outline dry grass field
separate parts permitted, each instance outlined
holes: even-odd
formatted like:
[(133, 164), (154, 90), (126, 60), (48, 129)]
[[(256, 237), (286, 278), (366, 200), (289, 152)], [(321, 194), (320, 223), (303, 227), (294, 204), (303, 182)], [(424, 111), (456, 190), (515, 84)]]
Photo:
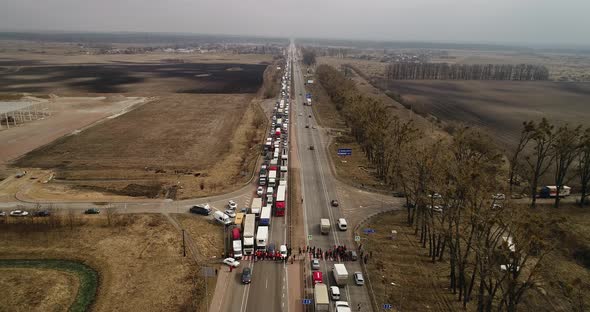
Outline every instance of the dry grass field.
[[(133, 55), (87, 55), (79, 52), (76, 46), (61, 44), (48, 44), (36, 46), (19, 42), (16, 46), (0, 48), (0, 93), (7, 95), (22, 92), (76, 96), (92, 94), (111, 98), (119, 96), (148, 96), (151, 102), (131, 111), (106, 120), (79, 133), (62, 137), (52, 142), (53, 137), (32, 148), (43, 145), (13, 162), (14, 168), (41, 168), (54, 171), (57, 179), (78, 193), (104, 192), (108, 194), (151, 198), (158, 197), (181, 198), (209, 195), (234, 189), (249, 178), (248, 173), (253, 167), (258, 145), (266, 123), (258, 106), (267, 67), (273, 60), (271, 56), (222, 54), (179, 54), (153, 53)], [(26, 132), (27, 125), (14, 131)], [(33, 198), (43, 199), (35, 194), (28, 194)], [(88, 198), (84, 195), (72, 198)], [(21, 156), (14, 153), (8, 156)]]
[(75, 274), (63, 271), (46, 269), (24, 268), (0, 268), (0, 288), (5, 290), (11, 295), (0, 296), (0, 307), (0, 311), (6, 311), (3, 309), (10, 306), (10, 311), (20, 312), (37, 311), (41, 312), (48, 311), (66, 311), (72, 303), (78, 290), (78, 280)]
[[(181, 246), (182, 242), (181, 235), (163, 215), (114, 215), (111, 226), (107, 226), (107, 217), (103, 214), (89, 217), (75, 214), (73, 220), (74, 226), (69, 228), (70, 215), (66, 213), (62, 225), (57, 227), (47, 227), (38, 223), (32, 224), (26, 220), (27, 225), (11, 223), (0, 226), (0, 256), (5, 259), (67, 259), (81, 261), (98, 271), (100, 276), (99, 290), (93, 307), (94, 311), (181, 311), (190, 310), (205, 311), (204, 300), (205, 291), (198, 268), (189, 257), (183, 258)], [(208, 228), (208, 221), (198, 218), (185, 221), (196, 231), (191, 238), (200, 250), (209, 249), (212, 253), (219, 252), (209, 245), (211, 241), (221, 240), (221, 228)], [(60, 292), (65, 294), (51, 299), (66, 305), (71, 298), (66, 295), (68, 291), (63, 284), (68, 277), (57, 274), (52, 288), (47, 288), (39, 293), (39, 306), (46, 306), (53, 303), (42, 298), (44, 294), (51, 295)], [(38, 272), (32, 271), (17, 278), (12, 274), (13, 278), (2, 276), (0, 283), (5, 290), (15, 286), (22, 293), (34, 291), (22, 283), (33, 277)], [(34, 288), (41, 286), (49, 281), (40, 278)]]
[(550, 82), (479, 81), (409, 81), (382, 82), (381, 87), (401, 94), (406, 102), (417, 109), (430, 113), (440, 120), (466, 124), (479, 127), (491, 134), (503, 145), (510, 145), (517, 141), (522, 122), (529, 120), (538, 120), (545, 117), (557, 123), (586, 124), (590, 118), (590, 83)]

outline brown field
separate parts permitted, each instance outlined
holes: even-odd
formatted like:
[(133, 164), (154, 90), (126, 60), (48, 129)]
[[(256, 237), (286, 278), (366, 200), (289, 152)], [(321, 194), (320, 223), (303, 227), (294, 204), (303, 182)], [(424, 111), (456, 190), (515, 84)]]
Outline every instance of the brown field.
[(0, 268), (0, 288), (5, 290), (11, 295), (0, 296), (0, 310), (5, 312), (4, 308), (10, 308), (10, 311), (40, 311), (66, 311), (72, 304), (78, 290), (78, 279), (75, 273), (48, 269), (18, 268)]
[[(103, 121), (96, 125), (74, 135), (69, 135), (73, 130), (67, 121), (79, 110), (66, 109), (59, 120), (57, 115), (2, 133), (11, 136), (8, 141), (17, 144), (6, 157), (5, 161), (34, 150), (13, 162), (10, 174), (19, 168), (41, 168), (54, 171), (59, 183), (55, 188), (69, 187), (73, 199), (87, 198), (94, 192), (152, 198), (157, 197), (182, 198), (207, 195), (232, 190), (247, 181), (257, 155), (256, 145), (262, 136), (266, 122), (258, 105), (263, 92), (259, 90), (272, 75), (264, 74), (266, 67), (274, 60), (268, 55), (200, 54), (172, 54), (161, 53), (130, 55), (89, 55), (77, 53), (75, 46), (63, 44), (46, 44), (37, 48), (48, 52), (39, 54), (30, 43), (19, 43), (14, 47), (5, 47), (0, 53), (0, 92), (7, 96), (20, 92), (32, 92), (39, 95), (50, 93), (71, 96), (92, 94), (114, 98), (125, 96), (149, 96), (152, 101), (134, 110)], [(28, 140), (35, 143), (26, 145), (13, 138), (17, 131), (27, 134), (44, 130), (43, 123), (51, 124), (53, 136), (43, 135), (26, 135)], [(41, 186), (26, 189), (30, 198), (42, 199), (47, 192), (34, 192)], [(92, 111), (90, 104), (79, 108)], [(15, 52), (21, 44), (25, 52)], [(77, 196), (71, 190), (83, 195)]]
[(543, 116), (556, 123), (586, 124), (590, 118), (590, 107), (587, 103), (590, 99), (590, 83), (546, 82), (483, 81), (409, 81), (382, 82), (382, 87), (401, 94), (408, 103), (412, 103), (416, 108), (428, 112), (440, 120), (461, 123), (478, 127), (490, 133), (503, 145), (510, 145), (517, 141), (523, 121), (532, 120), (540, 120)]
[[(375, 234), (362, 234), (365, 252), (373, 251), (373, 258), (368, 261), (369, 275), (378, 303), (387, 302), (406, 311), (458, 311), (463, 309), (448, 289), (448, 263), (431, 263), (427, 248), (422, 248), (418, 242), (419, 237), (414, 235), (414, 227), (408, 227), (405, 222), (405, 211), (382, 214), (371, 219), (365, 227), (375, 229)], [(586, 311), (590, 304), (590, 262), (588, 262), (590, 214), (587, 210), (565, 206), (557, 210), (548, 207), (538, 209), (539, 213), (548, 214), (557, 219), (563, 219), (561, 225), (553, 225), (554, 238), (557, 247), (545, 260), (545, 265), (539, 272), (537, 287), (527, 292), (518, 310), (526, 311)], [(392, 241), (389, 234), (394, 229), (398, 231), (397, 241)], [(468, 306), (468, 311), (475, 310), (475, 306)], [(586, 266), (584, 266), (584, 252), (586, 252)]]
[[(48, 227), (38, 223), (25, 225), (12, 223), (0, 226), (0, 254), (2, 258), (15, 259), (68, 259), (81, 261), (98, 271), (100, 278), (99, 290), (94, 306), (93, 311), (181, 311), (190, 310), (205, 311), (204, 299), (205, 289), (198, 268), (190, 257), (182, 257), (182, 236), (163, 215), (114, 215), (111, 227), (107, 225), (106, 214), (88, 217), (76, 214), (73, 218), (74, 227), (69, 227), (70, 218), (67, 214), (63, 217), (61, 226)], [(197, 250), (208, 250), (212, 253), (221, 252), (210, 246), (210, 240), (216, 241), (221, 240), (222, 231), (220, 227), (210, 228), (207, 221), (201, 218), (192, 218), (184, 222), (195, 231), (191, 238)], [(2, 279), (2, 283), (14, 284), (23, 282), (26, 276), (21, 279)], [(61, 280), (57, 279), (54, 285), (57, 289)], [(29, 288), (22, 288), (22, 292), (33, 291)], [(42, 285), (43, 280), (40, 280), (36, 287)], [(205, 258), (197, 258), (200, 263)]]

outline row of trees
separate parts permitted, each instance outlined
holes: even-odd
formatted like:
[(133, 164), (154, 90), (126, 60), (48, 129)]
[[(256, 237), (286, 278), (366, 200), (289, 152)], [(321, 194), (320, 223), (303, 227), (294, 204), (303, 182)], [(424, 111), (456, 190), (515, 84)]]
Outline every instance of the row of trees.
[(459, 64), (437, 63), (392, 63), (387, 66), (386, 71), (386, 77), (391, 80), (422, 79), (447, 80), (548, 80), (549, 76), (549, 72), (546, 66), (525, 64), (514, 65), (508, 64)]
[[(492, 139), (474, 129), (460, 128), (447, 138), (441, 139), (429, 138), (410, 121), (403, 121), (396, 117), (387, 105), (358, 91), (353, 82), (347, 79), (337, 70), (324, 64), (317, 68), (318, 79), (347, 122), (353, 135), (376, 170), (379, 177), (395, 189), (401, 189), (406, 196), (407, 223), (414, 228), (422, 247), (427, 248), (429, 257), (432, 262), (444, 261), (448, 263), (449, 287), (463, 305), (474, 304), (478, 311), (516, 311), (524, 295), (534, 286), (545, 256), (554, 249), (548, 244), (547, 221), (541, 217), (502, 201), (493, 199), (492, 195), (500, 191), (506, 176), (503, 153), (492, 143)], [(540, 125), (528, 123), (530, 127), (537, 129)]]
[(588, 196), (590, 179), (590, 126), (584, 130), (582, 126), (572, 127), (568, 123), (556, 128), (547, 119), (543, 118), (540, 122), (530, 121), (524, 122), (518, 143), (514, 149), (510, 159), (509, 182), (511, 194), (518, 176), (525, 177), (528, 182), (531, 196), (531, 206), (535, 208), (537, 189), (542, 178), (549, 173), (553, 173), (552, 180), (557, 189), (557, 195), (555, 199), (554, 207), (558, 209), (561, 199), (559, 195), (563, 186), (573, 180), (579, 182), (581, 194), (579, 202), (582, 207), (585, 203)]
[(305, 48), (302, 50), (303, 63), (307, 65), (308, 66), (312, 66), (316, 64), (316, 53), (314, 50)]

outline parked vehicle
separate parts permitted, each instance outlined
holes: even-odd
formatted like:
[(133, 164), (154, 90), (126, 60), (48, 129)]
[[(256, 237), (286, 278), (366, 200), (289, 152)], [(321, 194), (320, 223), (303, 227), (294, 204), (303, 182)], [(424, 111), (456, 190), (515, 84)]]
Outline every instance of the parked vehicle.
[(333, 276), (335, 281), (338, 286), (343, 286), (347, 284), (349, 275), (344, 264), (339, 263), (335, 263), (332, 269)]
[(236, 217), (234, 219), (234, 224), (235, 224), (240, 227), (242, 226), (245, 215), (244, 213), (240, 212), (238, 213), (236, 213)]
[(255, 224), (255, 214), (247, 214), (244, 219), (243, 242), (243, 250), (246, 255), (251, 255), (254, 251), (254, 246)]
[(48, 210), (42, 210), (37, 212), (33, 215), (40, 217), (47, 217), (51, 215), (51, 212)]
[(351, 312), (350, 306), (349, 306), (348, 302), (344, 301), (336, 301), (335, 304), (335, 308), (336, 312)]
[(363, 276), (361, 272), (355, 272), (354, 275), (354, 280), (356, 285), (360, 286), (364, 285), (364, 280)]
[(270, 205), (265, 205), (267, 206), (263, 207), (260, 215), (259, 225), (266, 226), (270, 225), (271, 218), (271, 214), (272, 206)]
[(337, 222), (337, 224), (338, 228), (342, 231), (346, 231), (347, 229), (347, 221), (343, 218), (339, 218)]
[(227, 209), (225, 212), (225, 214), (232, 218), (235, 218), (236, 217), (236, 213), (235, 210), (233, 210)]
[(314, 285), (319, 283), (323, 283), (323, 273), (320, 271), (313, 271), (312, 274), (312, 280)]
[(320, 224), (321, 234), (328, 234), (330, 230), (330, 223), (329, 219), (325, 219), (323, 217), (320, 221)]
[(340, 299), (340, 294), (339, 287), (337, 286), (331, 286), (330, 289), (330, 293), (331, 299), (335, 301)]
[[(314, 285), (314, 299), (315, 311), (317, 312), (328, 311), (330, 310), (328, 293), (326, 284), (320, 283), (319, 283)], [(313, 272), (316, 273), (320, 273), (318, 272)]]
[(260, 198), (253, 198), (252, 200), (251, 209), (251, 213), (257, 216), (259, 216), (262, 208), (262, 199)]
[(256, 249), (259, 250), (266, 250), (268, 239), (268, 226), (259, 226), (257, 231), (256, 238)]
[(209, 205), (210, 204), (201, 204), (191, 207), (189, 210), (191, 213), (203, 215), (210, 215), (212, 211)]
[(260, 186), (257, 188), (257, 192), (256, 192), (258, 196), (262, 196), (263, 194), (264, 189), (262, 188), (264, 187)]
[(238, 239), (232, 241), (233, 257), (236, 259), (241, 259), (242, 257), (242, 243), (240, 239)]
[(287, 246), (285, 245), (280, 245), (279, 250), (280, 256), (281, 254), (281, 259), (286, 259), (288, 255), (288, 253)]
[(358, 260), (358, 256), (356, 251), (352, 250), (350, 250), (349, 253), (349, 259), (353, 261), (357, 261)]
[(331, 206), (336, 207), (338, 207), (339, 206), (339, 202), (336, 200), (331, 200)]
[(223, 260), (223, 263), (229, 266), (236, 267), (238, 267), (240, 264), (240, 262), (235, 259), (230, 257)]
[(230, 217), (224, 213), (220, 211), (216, 211), (214, 214), (214, 219), (220, 223), (225, 224), (223, 225), (228, 225), (232, 222)]
[(99, 214), (100, 212), (101, 211), (97, 208), (90, 208), (86, 210), (83, 212), (86, 214)]
[(252, 276), (251, 269), (247, 267), (243, 269), (242, 273), (241, 280), (243, 284), (250, 284)]
[(10, 216), (17, 217), (23, 217), (29, 215), (29, 212), (28, 212), (24, 210), (14, 210), (10, 212)]
[(240, 230), (238, 227), (235, 227), (231, 229), (232, 240), (239, 240), (241, 239)]
[[(555, 198), (557, 195), (557, 187), (555, 186), (545, 186), (541, 188), (540, 193), (540, 197), (545, 198)], [(560, 197), (565, 197), (570, 195), (571, 193), (571, 187), (563, 185), (560, 189), (559, 194)]]
[(311, 264), (312, 270), (320, 270), (320, 263), (319, 259), (315, 258), (313, 260), (312, 258)]
[(228, 208), (233, 210), (237, 209), (237, 203), (233, 200), (229, 200), (228, 204)]

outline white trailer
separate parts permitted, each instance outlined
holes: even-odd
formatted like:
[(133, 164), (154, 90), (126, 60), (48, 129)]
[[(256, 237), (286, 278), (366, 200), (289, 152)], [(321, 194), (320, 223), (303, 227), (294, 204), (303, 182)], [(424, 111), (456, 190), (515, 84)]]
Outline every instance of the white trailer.
[(335, 263), (332, 270), (335, 281), (338, 286), (343, 286), (347, 284), (348, 278), (349, 276), (347, 271), (345, 265), (340, 263)]
[(253, 253), (254, 251), (254, 246), (255, 224), (255, 218), (256, 218), (254, 214), (247, 214), (245, 217), (244, 223), (243, 240), (244, 240), (243, 245), (243, 250), (245, 254), (249, 255)]
[(268, 239), (268, 226), (259, 226), (257, 231), (256, 238), (256, 249), (259, 250), (266, 250), (267, 243)]
[[(251, 213), (257, 216), (259, 216), (260, 213), (262, 208), (262, 199), (260, 198), (253, 198), (252, 200), (251, 209)], [(270, 178), (269, 181), (270, 183)], [(272, 174), (272, 171), (271, 172)]]
[(323, 311), (329, 311), (330, 307), (327, 287), (324, 283), (319, 283), (314, 286), (314, 300), (315, 310), (316, 312)]

